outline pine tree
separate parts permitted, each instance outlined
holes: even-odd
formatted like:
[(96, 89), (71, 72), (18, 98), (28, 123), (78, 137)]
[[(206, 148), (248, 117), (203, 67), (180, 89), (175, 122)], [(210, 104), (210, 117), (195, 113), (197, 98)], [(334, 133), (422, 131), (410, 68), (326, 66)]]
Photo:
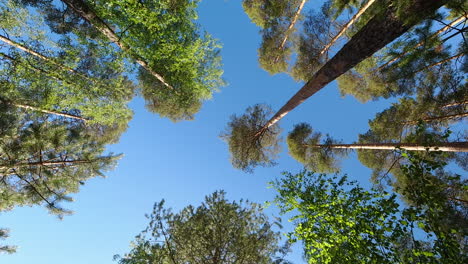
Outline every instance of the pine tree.
[[(50, 25), (65, 32), (72, 30), (76, 34), (103, 41), (111, 41), (130, 62), (139, 66), (138, 77), (142, 94), (146, 101), (148, 109), (174, 121), (193, 118), (203, 101), (211, 98), (212, 93), (224, 84), (221, 67), (218, 42), (209, 35), (201, 30), (199, 25), (195, 23), (197, 15), (195, 10), (199, 1), (146, 1), (142, 2), (128, 1), (94, 1), (66, 0), (62, 1), (74, 14), (69, 14), (53, 1), (42, 0), (32, 4), (38, 7), (40, 11), (46, 13)], [(60, 13), (67, 13), (70, 17), (70, 21), (79, 20), (78, 28), (73, 29), (68, 21), (61, 22)], [(97, 34), (87, 34), (86, 27), (94, 28)], [(80, 26), (86, 23), (87, 27)]]
[[(351, 39), (347, 44), (336, 53), (334, 57), (318, 70), (310, 80), (284, 105), (265, 123), (252, 124), (252, 128), (257, 128), (256, 132), (252, 135), (246, 134), (239, 138), (246, 141), (250, 141), (250, 144), (241, 144), (235, 140), (227, 140), (230, 144), (243, 145), (248, 148), (238, 152), (238, 153), (245, 153), (251, 151), (267, 156), (268, 154), (259, 149), (260, 144), (254, 143), (266, 132), (270, 126), (275, 125), (278, 121), (308, 98), (323, 88), (328, 84), (344, 73), (351, 69), (359, 63), (369, 57), (406, 32), (413, 26), (417, 24), (422, 20), (434, 14), (438, 8), (446, 3), (443, 1), (413, 1), (410, 6), (396, 0), (395, 4), (403, 4), (401, 8), (394, 7), (383, 10), (377, 15), (371, 18)], [(230, 125), (236, 122), (230, 122), (228, 130), (235, 134), (236, 127)], [(237, 160), (250, 155), (245, 155), (242, 157), (233, 157), (232, 160)], [(249, 159), (243, 162), (243, 164), (249, 164)], [(254, 129), (244, 129), (243, 131), (251, 131)], [(237, 153), (230, 153), (235, 156)], [(381, 33), (386, 31), (386, 35)]]
[(269, 263), (288, 263), (283, 261), (284, 256), (276, 255), (287, 248), (282, 249), (278, 246), (279, 234), (272, 230), (273, 224), (263, 212), (260, 205), (248, 202), (227, 202), (224, 191), (218, 191), (206, 197), (204, 202), (198, 208), (191, 205), (184, 208), (179, 213), (174, 213), (164, 206), (164, 200), (154, 205), (152, 214), (148, 216), (150, 221), (148, 226), (142, 233), (138, 235), (133, 243), (133, 249), (127, 254), (122, 257), (118, 256), (114, 257), (121, 264), (144, 263), (232, 263), (237, 263), (241, 264), (254, 263), (264, 264)]
[(1, 202), (0, 211), (10, 210), (17, 206), (45, 205), (51, 212), (61, 217), (70, 212), (60, 207), (60, 202), (73, 200), (68, 194), (78, 192), (80, 186), (84, 184), (87, 179), (98, 176), (103, 176), (103, 171), (110, 169), (119, 157), (115, 155), (102, 155), (106, 146), (99, 139), (88, 132), (86, 127), (81, 124), (61, 119), (52, 119), (42, 116), (27, 114), (22, 114), (7, 106), (1, 112), (0, 163), (0, 176), (2, 180), (0, 184), (0, 196)]

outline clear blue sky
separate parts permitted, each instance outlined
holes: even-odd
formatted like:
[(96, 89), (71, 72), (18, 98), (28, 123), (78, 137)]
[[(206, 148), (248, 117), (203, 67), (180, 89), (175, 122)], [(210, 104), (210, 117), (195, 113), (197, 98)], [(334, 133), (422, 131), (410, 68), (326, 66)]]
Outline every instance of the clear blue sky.
[[(302, 86), (285, 74), (272, 76), (259, 68), (257, 61), (257, 50), (260, 40), (258, 29), (243, 12), (240, 0), (204, 0), (200, 6), (200, 23), (224, 45), (222, 52), (226, 79), (230, 84), (214, 95), (211, 101), (206, 102), (194, 121), (175, 123), (147, 112), (140, 97), (130, 103), (135, 115), (128, 130), (117, 144), (110, 147), (111, 152), (126, 154), (115, 170), (108, 173), (105, 179), (98, 178), (88, 181), (79, 194), (74, 195), (75, 202), (65, 206), (75, 211), (74, 215), (66, 217), (61, 221), (40, 207), (18, 208), (0, 215), (0, 226), (11, 228), (11, 238), (7, 240), (7, 244), (19, 245), (18, 253), (11, 255), (0, 255), (0, 263), (11, 264), (99, 264), (112, 263), (113, 254), (128, 252), (130, 240), (148, 224), (143, 214), (149, 213), (154, 202), (165, 199), (168, 205), (177, 210), (189, 204), (198, 205), (204, 196), (220, 189), (224, 189), (229, 199), (238, 200), (242, 198), (261, 203), (272, 199), (276, 193), (267, 187), (267, 182), (279, 176), (281, 171), (297, 172), (303, 167), (288, 156), (284, 147), (278, 165), (272, 168), (256, 169), (254, 174), (246, 174), (231, 167), (227, 146), (218, 136), (233, 113), (242, 114), (246, 107), (258, 103), (268, 103), (276, 110)], [(389, 104), (381, 101), (361, 104), (351, 97), (341, 98), (335, 84), (334, 82), (284, 118), (281, 123), (284, 137), (295, 123), (308, 122), (319, 131), (332, 134), (336, 138), (349, 142), (356, 140), (358, 134), (367, 131), (367, 121)], [(357, 162), (352, 154), (344, 163), (343, 169), (352, 178), (360, 180), (363, 185), (369, 186), (369, 171)], [(297, 249), (290, 258), (297, 263), (304, 263)], [(277, 215), (276, 209), (272, 207), (265, 211), (270, 215)]]

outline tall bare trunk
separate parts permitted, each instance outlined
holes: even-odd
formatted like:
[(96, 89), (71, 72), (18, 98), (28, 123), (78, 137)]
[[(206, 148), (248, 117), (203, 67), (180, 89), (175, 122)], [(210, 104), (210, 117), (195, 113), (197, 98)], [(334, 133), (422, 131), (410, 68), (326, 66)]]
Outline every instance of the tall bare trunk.
[[(298, 19), (307, 0), (302, 0), (293, 18), (293, 19), (285, 32), (285, 35), (283, 39), (279, 48), (279, 50), (285, 49), (284, 48), (284, 47), (289, 37), (290, 33), (294, 27), (297, 22)], [(276, 57), (275, 60), (276, 63), (280, 57)]]
[[(331, 59), (294, 95), (280, 109), (254, 136), (259, 137), (264, 131), (277, 122), (295, 108), (335, 79), (359, 63), (379, 50), (410, 29), (414, 24), (405, 23), (401, 19), (397, 17), (393, 9), (388, 8), (383, 16), (378, 16), (374, 17), (358, 32), (354, 35), (348, 43)], [(436, 10), (447, 2), (447, 0), (414, 0), (404, 14), (410, 14), (419, 13), (422, 19), (433, 14)]]
[[(444, 120), (448, 120), (453, 119), (463, 118), (468, 116), (468, 112), (464, 112), (466, 113), (448, 115), (444, 116), (430, 117), (422, 119), (422, 121), (429, 122)], [(418, 123), (418, 121), (407, 121), (402, 124), (409, 125), (413, 125)]]
[(347, 149), (370, 150), (394, 150), (398, 148), (415, 151), (433, 151), (456, 152), (468, 152), (468, 142), (449, 142), (445, 143), (436, 144), (429, 146), (424, 146), (419, 144), (413, 143), (379, 143), (357, 144), (342, 144), (320, 145), (307, 145), (308, 147), (317, 148)]
[(70, 8), (91, 24), (111, 41), (124, 51), (126, 51), (130, 53), (135, 61), (152, 75), (156, 78), (168, 88), (175, 89), (170, 85), (168, 84), (162, 76), (150, 68), (147, 62), (145, 61), (137, 55), (133, 54), (130, 47), (122, 41), (120, 39), (111, 27), (102, 19), (87, 5), (85, 1), (81, 0), (60, 0), (63, 2)]
[(375, 1), (376, 0), (369, 0), (351, 19), (347, 22), (333, 39), (320, 51), (319, 56), (320, 56), (329, 50), (330, 47), (347, 31), (360, 17)]
[[(402, 57), (407, 54), (412, 50), (414, 50), (421, 46), (425, 44), (425, 40), (424, 40), (422, 41), (421, 41), (412, 48), (411, 49), (401, 53), (383, 65), (378, 68), (377, 71), (380, 71), (386, 67)], [(429, 39), (434, 37), (452, 28), (457, 24), (463, 21), (464, 20), (468, 19), (468, 15), (465, 15), (460, 17), (444, 27), (440, 29), (430, 36)]]

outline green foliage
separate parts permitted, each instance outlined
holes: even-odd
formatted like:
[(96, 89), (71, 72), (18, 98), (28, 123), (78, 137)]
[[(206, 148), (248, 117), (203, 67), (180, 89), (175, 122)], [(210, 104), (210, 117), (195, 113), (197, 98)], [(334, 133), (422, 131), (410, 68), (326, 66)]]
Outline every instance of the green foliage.
[(306, 81), (310, 80), (315, 73), (326, 61), (328, 57), (326, 53), (321, 55), (319, 54), (325, 46), (331, 39), (332, 35), (335, 31), (330, 16), (330, 2), (327, 2), (322, 6), (321, 11), (310, 10), (302, 26), (302, 31), (299, 38), (297, 46), (297, 59), (291, 71), (291, 75), (294, 79), (299, 80)]
[[(433, 196), (431, 191), (444, 189), (444, 186), (430, 185), (426, 187), (419, 185), (408, 185), (404, 192), (410, 194), (418, 203), (403, 209), (397, 202), (395, 194), (391, 195), (373, 190), (365, 190), (354, 182), (348, 181), (346, 176), (340, 177), (303, 171), (298, 174), (284, 173), (284, 177), (270, 183), (278, 192), (275, 201), (283, 213), (288, 213), (295, 226), (295, 230), (288, 235), (292, 243), (299, 240), (303, 243), (305, 256), (310, 263), (466, 263), (466, 218), (462, 225), (447, 224), (447, 210), (463, 208), (466, 213), (466, 205), (459, 201), (448, 201), (446, 196), (440, 200), (437, 194)], [(437, 165), (417, 158), (412, 160), (403, 172), (408, 177), (421, 178), (420, 171)]]
[[(154, 205), (152, 214), (146, 217), (150, 220), (148, 227), (138, 235), (132, 244), (133, 248), (130, 252), (122, 257), (118, 256), (113, 257), (121, 264), (154, 263), (236, 263), (240, 264), (255, 263), (263, 264), (270, 263), (287, 263), (283, 261), (284, 253), (280, 251), (287, 249), (278, 246), (280, 234), (273, 230), (273, 224), (263, 212), (260, 205), (246, 201), (234, 202), (227, 202), (224, 191), (218, 191), (206, 197), (204, 202), (199, 207), (187, 206), (177, 213), (173, 213), (170, 208), (164, 208), (164, 200)], [(277, 253), (283, 253), (283, 256), (277, 255)]]
[(330, 145), (337, 143), (327, 135), (324, 141), (320, 144), (323, 135), (319, 132), (314, 132), (311, 126), (305, 123), (301, 123), (294, 126), (294, 128), (288, 135), (287, 139), (288, 149), (291, 156), (308, 168), (318, 172), (337, 172), (339, 169), (339, 158), (340, 158), (346, 155), (346, 151), (341, 149), (336, 149), (330, 148)]
[(284, 178), (275, 181), (271, 184), (278, 192), (275, 201), (283, 213), (293, 213), (291, 219), (295, 226), (295, 230), (289, 234), (289, 238), (293, 241), (301, 240), (304, 246), (304, 252), (309, 263), (392, 263), (396, 257), (391, 255), (392, 246), (389, 240), (388, 232), (398, 227), (398, 223), (390, 218), (398, 211), (398, 205), (394, 196), (384, 196), (378, 193), (366, 191), (354, 182), (349, 182), (346, 177), (328, 177), (323, 174), (314, 174), (310, 172), (304, 171), (296, 175), (284, 172)]
[[(199, 1), (186, 0), (182, 1), (146, 1), (116, 0), (114, 1), (95, 1), (94, 5), (96, 13), (108, 23), (116, 28), (116, 32), (120, 37), (121, 42), (126, 44), (130, 49), (124, 52), (133, 60), (139, 59), (147, 62), (150, 69), (161, 75), (169, 85), (173, 87), (174, 91), (159, 91), (163, 89), (171, 89), (159, 83), (158, 79), (147, 76), (139, 77), (148, 109), (161, 115), (176, 120), (193, 118), (193, 114), (199, 110), (202, 101), (210, 98), (212, 93), (225, 83), (222, 79), (221, 60), (219, 54), (220, 44), (208, 34), (202, 31), (199, 25), (194, 22), (197, 18), (196, 8)], [(138, 74), (149, 75), (144, 70), (140, 70)], [(167, 109), (170, 104), (175, 110)]]
[[(11, 254), (16, 252), (16, 247), (14, 246), (4, 245), (0, 245), (0, 254), (2, 253)], [(3, 240), (9, 237), (9, 230), (4, 228), (0, 228), (0, 240)]]
[(56, 214), (60, 217), (71, 212), (60, 207), (59, 203), (63, 201), (73, 201), (69, 194), (78, 192), (80, 186), (84, 184), (86, 180), (98, 176), (103, 176), (102, 172), (111, 168), (119, 156), (111, 155), (102, 155), (105, 146), (97, 139), (87, 133), (86, 129), (82, 124), (72, 123), (60, 119), (52, 120), (41, 117), (27, 116), (16, 120), (15, 124), (4, 130), (9, 133), (1, 134), (0, 141), (0, 175), (2, 179), (0, 186), (0, 197), (2, 201), (0, 211), (10, 210), (17, 206), (45, 205), (51, 213)]
[(268, 121), (267, 117), (271, 115), (271, 111), (269, 107), (259, 104), (246, 108), (246, 113), (240, 116), (232, 116), (225, 131), (221, 136), (228, 144), (231, 155), (231, 162), (235, 168), (238, 168), (248, 172), (252, 172), (254, 167), (259, 166), (269, 166), (273, 165), (277, 155), (280, 150), (279, 141), (280, 127), (276, 124), (264, 131), (260, 131), (261, 127)]

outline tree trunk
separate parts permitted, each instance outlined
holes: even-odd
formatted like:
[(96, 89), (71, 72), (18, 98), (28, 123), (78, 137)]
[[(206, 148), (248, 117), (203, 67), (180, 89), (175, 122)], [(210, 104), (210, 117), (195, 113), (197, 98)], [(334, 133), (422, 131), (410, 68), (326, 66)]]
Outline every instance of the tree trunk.
[(64, 113), (58, 112), (42, 109), (35, 107), (27, 105), (14, 103), (9, 103), (9, 104), (23, 109), (35, 111), (58, 116), (74, 119), (79, 120), (86, 122), (90, 120), (77, 115), (75, 115)]
[(161, 75), (154, 71), (149, 67), (148, 63), (131, 52), (131, 48), (122, 41), (120, 39), (111, 27), (102, 19), (90, 8), (88, 6), (85, 1), (81, 0), (60, 0), (64, 3), (92, 25), (104, 35), (112, 42), (116, 44), (120, 48), (124, 51), (129, 52), (132, 56), (135, 61), (152, 75), (156, 78), (168, 88), (175, 89), (170, 85), (169, 85)]
[[(277, 122), (296, 107), (338, 77), (400, 36), (411, 28), (416, 22), (410, 25), (399, 19), (391, 8), (388, 8), (383, 16), (374, 17), (358, 32), (344, 46), (335, 56), (331, 59), (285, 104), (254, 136), (258, 138), (264, 131)], [(449, 0), (413, 0), (412, 3), (404, 13), (408, 15), (418, 13), (422, 20), (432, 14)]]
[(460, 102), (456, 102), (448, 104), (442, 106), (442, 108), (448, 108), (454, 106), (463, 105), (468, 104), (468, 101), (464, 101)]
[[(445, 116), (429, 117), (422, 119), (422, 121), (428, 122), (444, 120), (451, 119), (463, 118), (468, 116), (468, 112), (464, 112), (466, 113), (447, 115)], [(403, 124), (408, 125), (414, 125), (418, 123), (418, 121), (412, 120), (413, 121), (409, 121), (403, 122)]]
[(415, 143), (377, 143), (355, 144), (342, 144), (320, 145), (307, 145), (308, 147), (315, 148), (324, 148), (341, 149), (376, 150), (394, 150), (398, 148), (415, 151), (433, 151), (456, 152), (468, 152), (468, 142), (449, 142), (443, 143), (435, 144), (431, 146), (425, 146)]
[[(290, 32), (294, 27), (297, 22), (298, 19), (307, 0), (302, 0), (289, 26), (285, 32), (285, 36), (281, 43), (280, 47), (279, 48), (280, 50), (284, 49), (284, 47), (289, 36)], [(275, 60), (276, 63), (280, 57), (276, 57)]]
[(52, 167), (67, 166), (65, 167), (75, 166), (79, 164), (88, 164), (93, 162), (96, 160), (71, 160), (69, 161), (45, 161), (31, 162), (27, 162), (19, 163), (8, 166), (2, 166), (1, 165), (0, 170), (9, 170), (20, 167), (41, 166), (54, 166)]
[(319, 56), (320, 56), (329, 50), (330, 47), (347, 31), (359, 18), (375, 1), (376, 0), (369, 0), (351, 19), (347, 22), (333, 39), (320, 51)]
[[(386, 67), (402, 57), (408, 53), (412, 50), (414, 50), (421, 46), (425, 44), (425, 39), (417, 44), (411, 49), (405, 52), (400, 53), (400, 54), (383, 65), (378, 68), (377, 71), (380, 71)], [(434, 37), (441, 33), (446, 31), (447, 30), (452, 28), (452, 27), (466, 19), (468, 19), (468, 15), (466, 15), (460, 17), (444, 27), (437, 31), (429, 37), (429, 39)]]
[[(8, 44), (26, 52), (45, 61), (46, 61), (55, 65), (61, 69), (65, 70), (72, 73), (76, 74), (88, 80), (92, 80), (87, 76), (82, 74), (73, 69), (62, 64), (56, 62), (52, 59), (47, 57), (44, 55), (26, 47), (4, 36), (0, 35), (0, 40)], [(5, 54), (7, 56), (3, 56), (8, 58), (9, 56)]]

